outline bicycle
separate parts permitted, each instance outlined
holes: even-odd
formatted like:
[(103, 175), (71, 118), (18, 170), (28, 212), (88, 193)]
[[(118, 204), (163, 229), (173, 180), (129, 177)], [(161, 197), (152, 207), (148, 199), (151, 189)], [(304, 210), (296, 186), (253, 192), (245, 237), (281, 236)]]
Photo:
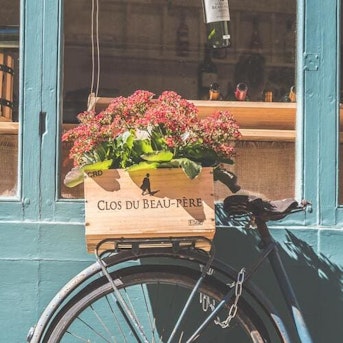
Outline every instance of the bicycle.
[[(291, 343), (291, 339), (283, 320), (266, 296), (252, 283), (251, 278), (258, 270), (261, 265), (268, 260), (273, 270), (292, 318), (295, 330), (301, 343), (313, 343), (306, 326), (293, 290), (278, 251), (278, 244), (272, 237), (266, 223), (271, 220), (278, 220), (292, 213), (305, 210), (308, 204), (304, 202), (300, 204), (294, 200), (268, 201), (241, 195), (232, 195), (224, 200), (223, 209), (237, 220), (252, 220), (260, 237), (259, 258), (248, 267), (236, 271), (229, 264), (215, 258), (213, 245), (208, 253), (196, 248), (198, 242), (205, 240), (202, 237), (116, 240), (109, 239), (99, 243), (95, 252), (97, 262), (87, 268), (70, 281), (53, 299), (43, 313), (35, 327), (31, 329), (27, 339), (29, 343), (100, 342), (214, 342)], [(111, 242), (113, 249), (102, 252), (100, 247)]]

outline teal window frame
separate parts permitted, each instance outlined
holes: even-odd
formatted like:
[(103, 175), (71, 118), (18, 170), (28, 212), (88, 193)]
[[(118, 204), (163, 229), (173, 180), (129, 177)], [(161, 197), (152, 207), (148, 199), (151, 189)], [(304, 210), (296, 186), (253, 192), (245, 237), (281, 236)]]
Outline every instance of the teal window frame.
[[(20, 179), (19, 183), (20, 191), (18, 198), (0, 200), (0, 214), (3, 221), (43, 221), (67, 223), (82, 223), (84, 219), (84, 200), (75, 200), (59, 199), (59, 158), (61, 119), (61, 99), (62, 59), (63, 47), (61, 42), (63, 22), (62, 0), (21, 0), (21, 45), (20, 110)], [(340, 42), (339, 32), (340, 12), (340, 0), (317, 1), (309, 0), (298, 0), (297, 9), (297, 99), (296, 186), (295, 194), (298, 199), (305, 198), (312, 202), (312, 211), (296, 217), (288, 224), (295, 225), (339, 226), (343, 221), (343, 207), (338, 204), (339, 126), (339, 82), (338, 77)]]
[(61, 9), (61, 1), (49, 0), (21, 0), (20, 5), (20, 58), (19, 127), (19, 156), (18, 167), (19, 173), (18, 196), (0, 199), (0, 214), (2, 222), (61, 222), (78, 223), (83, 222), (84, 205), (82, 200), (72, 201), (58, 199), (59, 171), (58, 154), (60, 131), (59, 107), (60, 91), (60, 56), (62, 47), (60, 42), (62, 22)]
[(297, 108), (297, 196), (310, 200), (312, 204), (312, 212), (306, 215), (305, 224), (311, 225), (337, 227), (343, 222), (343, 208), (338, 202), (339, 180), (338, 176), (339, 156), (339, 100), (340, 34), (340, 0), (316, 1), (305, 0), (299, 3), (298, 15), (299, 19), (297, 69), (299, 94)]

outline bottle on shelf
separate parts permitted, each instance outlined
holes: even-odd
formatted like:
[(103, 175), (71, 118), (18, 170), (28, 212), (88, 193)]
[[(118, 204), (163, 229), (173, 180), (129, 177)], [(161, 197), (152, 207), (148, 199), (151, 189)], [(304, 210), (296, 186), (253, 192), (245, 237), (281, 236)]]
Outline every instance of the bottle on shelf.
[(296, 88), (295, 86), (291, 86), (288, 93), (283, 95), (283, 97), (281, 99), (282, 102), (296, 102)]
[(263, 94), (263, 99), (261, 99), (265, 102), (273, 102), (273, 96), (275, 96), (275, 92), (271, 83), (270, 82), (266, 82), (265, 89), (264, 87)]
[(177, 30), (176, 45), (176, 55), (178, 56), (185, 57), (189, 55), (189, 28), (186, 22), (186, 17), (185, 13), (182, 13), (180, 18), (180, 22)]
[(248, 87), (246, 83), (240, 82), (242, 83), (237, 84), (235, 92), (235, 99), (239, 101), (246, 101), (247, 99), (247, 97)]
[(210, 85), (216, 83), (218, 80), (218, 75), (217, 68), (212, 59), (212, 48), (206, 44), (204, 50), (204, 59), (201, 63), (198, 68), (198, 99), (203, 100), (209, 100), (209, 91)]
[(260, 36), (259, 25), (259, 20), (257, 16), (254, 16), (253, 19), (252, 28), (253, 26), (252, 33), (250, 43), (250, 50), (255, 53), (262, 53), (263, 48), (263, 44)]
[(206, 23), (207, 37), (207, 42), (214, 48), (226, 48), (231, 46), (230, 25), (230, 17), (228, 0), (202, 0), (204, 16), (204, 22)]
[(264, 92), (264, 102), (273, 102), (273, 94), (272, 90), (266, 89)]
[(286, 23), (286, 30), (284, 38), (284, 61), (287, 63), (294, 63), (295, 61), (295, 44), (296, 44), (295, 40), (295, 36), (294, 23), (293, 22), (290, 18)]
[(209, 100), (222, 100), (222, 96), (220, 91), (220, 87), (218, 83), (216, 82), (215, 82), (211, 84), (209, 90)]
[(290, 88), (289, 95), (290, 102), (296, 102), (296, 88), (295, 86), (291, 86)]

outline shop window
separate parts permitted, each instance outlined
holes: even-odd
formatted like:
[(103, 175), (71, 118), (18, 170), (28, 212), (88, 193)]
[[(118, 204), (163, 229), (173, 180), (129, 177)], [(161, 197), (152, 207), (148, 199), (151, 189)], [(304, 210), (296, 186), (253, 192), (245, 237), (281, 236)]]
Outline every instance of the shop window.
[(0, 158), (1, 162), (0, 175), (0, 198), (14, 197), (18, 191), (18, 105), (19, 75), (19, 12), (19, 0), (0, 0), (0, 101)]
[[(138, 89), (146, 89), (158, 95), (165, 90), (174, 90), (187, 99), (194, 100), (204, 113), (215, 103), (208, 99), (208, 89), (213, 81), (219, 85), (219, 101), (235, 115), (242, 129), (243, 140), (237, 144), (238, 155), (234, 169), (244, 189), (271, 198), (294, 196), (294, 155), (296, 91), (295, 87), (296, 13), (296, 0), (286, 2), (281, 0), (265, 1), (244, 0), (238, 1), (229, 1), (231, 19), (230, 26), (232, 47), (224, 49), (205, 49), (206, 33), (201, 2), (197, 0), (184, 1), (104, 0), (94, 1), (84, 0), (64, 1), (63, 98), (62, 111), (64, 130), (77, 123), (76, 115), (87, 109), (89, 94), (94, 91), (99, 99), (97, 109), (105, 106), (109, 99), (121, 95), (126, 96)], [(82, 185), (71, 189), (63, 186), (63, 178), (73, 164), (68, 158), (69, 145), (63, 143), (61, 167), (61, 198), (79, 198), (83, 196)], [(236, 91), (238, 86), (248, 88), (242, 99)], [(203, 64), (207, 58), (207, 69)]]

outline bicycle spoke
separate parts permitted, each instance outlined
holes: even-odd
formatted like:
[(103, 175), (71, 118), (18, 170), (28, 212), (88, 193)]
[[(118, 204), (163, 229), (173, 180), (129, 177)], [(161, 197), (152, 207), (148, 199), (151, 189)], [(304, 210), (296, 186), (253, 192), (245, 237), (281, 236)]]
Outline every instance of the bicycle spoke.
[(200, 286), (201, 282), (203, 281), (203, 277), (201, 277), (197, 282), (187, 300), (184, 306), (180, 315), (179, 315), (177, 323), (176, 323), (172, 332), (169, 338), (167, 343), (170, 343), (174, 337), (174, 336), (176, 332), (180, 326), (182, 321), (183, 321), (184, 317), (186, 314), (191, 302), (193, 299), (197, 291)]
[(148, 299), (149, 297), (146, 293), (145, 289), (145, 285), (141, 285), (141, 288), (145, 305), (145, 307), (146, 307), (150, 325), (152, 336), (152, 343), (156, 343), (155, 337), (156, 331), (157, 333), (156, 325), (156, 321), (152, 313), (151, 312), (150, 306), (148, 305), (149, 303)]
[(80, 341), (84, 342), (89, 343), (89, 339), (86, 339), (70, 332), (70, 331), (65, 332), (74, 338), (72, 339), (76, 339), (75, 338), (79, 340)]
[[(112, 343), (112, 342), (108, 340), (97, 330), (90, 324), (86, 322), (86, 321), (79, 317), (77, 319), (81, 322), (87, 327), (97, 336), (103, 340), (103, 341), (108, 343)], [(89, 342), (88, 340), (87, 342)]]
[[(159, 266), (144, 266), (130, 267), (121, 274), (117, 271), (110, 276), (117, 280), (118, 287), (116, 293), (106, 277), (88, 285), (86, 289), (67, 304), (64, 311), (56, 319), (56, 324), (49, 334), (48, 339), (43, 342), (50, 343), (72, 343), (76, 342), (85, 343), (130, 343), (134, 341), (153, 343), (165, 343), (169, 340), (175, 343), (193, 342), (196, 337), (198, 342), (210, 342), (214, 341), (223, 342), (257, 343), (267, 342), (254, 322), (239, 308), (237, 312), (237, 316), (229, 329), (224, 329), (219, 325), (215, 325), (213, 319), (217, 318), (221, 323), (228, 318), (231, 306), (225, 305), (220, 312), (216, 313), (217, 307), (227, 294), (225, 283), (217, 290), (215, 282), (211, 282), (211, 277), (206, 276), (203, 282), (199, 282), (199, 273), (186, 268)], [(199, 302), (199, 295), (204, 293), (204, 297), (213, 307), (203, 308), (204, 304)], [(138, 331), (143, 332), (146, 337), (137, 336)], [(140, 327), (132, 328), (133, 323)], [(184, 317), (182, 321), (178, 321), (180, 317)], [(199, 288), (194, 286), (200, 284)]]
[[(123, 343), (127, 343), (125, 332), (126, 331), (123, 331), (122, 327), (119, 322), (117, 315), (116, 315), (114, 310), (109, 299), (108, 300), (108, 296), (106, 296), (106, 301), (110, 310), (111, 314), (112, 314), (115, 326), (118, 328), (121, 335), (124, 341), (123, 342)], [(112, 301), (115, 303), (116, 301), (113, 294), (111, 294)]]
[[(93, 313), (101, 325), (107, 333), (109, 337), (113, 337), (113, 336), (109, 329), (100, 316), (94, 308), (93, 306), (90, 306), (91, 310), (92, 308)], [(115, 341), (114, 341), (110, 341), (108, 342), (115, 343)]]

